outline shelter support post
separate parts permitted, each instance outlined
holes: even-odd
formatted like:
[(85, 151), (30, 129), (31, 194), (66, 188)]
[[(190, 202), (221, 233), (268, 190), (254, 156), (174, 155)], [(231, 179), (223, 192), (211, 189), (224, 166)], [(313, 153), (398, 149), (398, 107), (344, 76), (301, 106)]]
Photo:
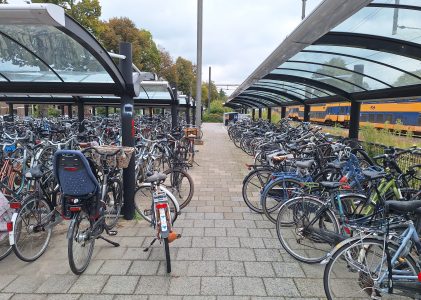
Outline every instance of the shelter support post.
[[(63, 117), (65, 114), (65, 106), (63, 105), (61, 105), (60, 109), (61, 107), (61, 116)], [(26, 105), (25, 106), (26, 108)]]
[(352, 139), (358, 140), (359, 127), (360, 117), (361, 104), (360, 102), (352, 101), (351, 104), (350, 114), (349, 133), (349, 138)]
[(193, 125), (196, 125), (196, 107), (193, 107), (192, 112), (192, 117)]
[(286, 107), (282, 106), (284, 107), (281, 107), (281, 117), (282, 119), (286, 117)]
[(114, 108), (114, 114), (118, 113), (117, 112), (117, 108), (115, 106)]
[(95, 106), (92, 106), (92, 115), (95, 116), (96, 116), (96, 110)]
[(153, 109), (151, 106), (149, 109), (149, 117), (152, 118), (153, 114)]
[(258, 118), (261, 119), (262, 119), (262, 108), (259, 108), (258, 111)]
[(252, 119), (254, 122), (255, 118), (255, 109), (252, 109)]
[[(134, 147), (135, 143), (134, 134), (135, 134), (133, 113), (134, 114), (134, 98), (128, 94), (121, 96), (121, 105), (120, 110), (121, 114), (122, 136), (122, 146)], [(128, 167), (123, 170), (123, 186), (124, 204), (122, 211), (125, 219), (130, 220), (134, 218), (135, 212), (134, 198), (135, 190), (135, 166), (134, 155), (132, 155)], [(125, 81), (129, 87), (133, 84), (132, 57), (132, 47), (131, 43), (122, 42), (120, 45), (120, 54), (126, 57), (124, 60), (120, 60), (120, 64), (119, 67)]]
[(24, 107), (24, 115), (25, 117), (29, 116), (29, 105), (25, 104)]
[(70, 104), (68, 104), (68, 115), (69, 119), (72, 119), (73, 117), (72, 105)]
[(310, 105), (304, 105), (304, 122), (308, 122), (310, 121), (310, 117), (309, 115), (311, 106), (310, 108)]
[(165, 110), (163, 107), (161, 111), (162, 116), (165, 116)]
[(83, 125), (84, 117), (84, 104), (82, 100), (80, 99), (78, 99), (77, 108), (78, 106), (78, 116), (79, 128), (79, 132), (83, 132), (84, 130), (84, 123)]
[(9, 115), (12, 116), (14, 115), (13, 106), (13, 104), (11, 103), (9, 103)]
[(109, 117), (109, 108), (107, 105), (105, 108), (105, 116), (108, 117)]
[(171, 103), (171, 119), (172, 129), (175, 129), (178, 125), (178, 113), (177, 102), (178, 104), (177, 95), (178, 93), (176, 89), (173, 94), (174, 94), (174, 98), (172, 102)]
[(270, 123), (272, 122), (272, 108), (268, 108), (267, 111), (267, 118)]
[(185, 112), (186, 123), (189, 124), (190, 124), (190, 105), (187, 105)]

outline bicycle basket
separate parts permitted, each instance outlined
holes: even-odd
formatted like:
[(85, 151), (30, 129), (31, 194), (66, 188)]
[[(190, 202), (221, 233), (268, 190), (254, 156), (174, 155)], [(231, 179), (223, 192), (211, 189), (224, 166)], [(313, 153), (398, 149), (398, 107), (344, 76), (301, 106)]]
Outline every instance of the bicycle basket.
[(58, 150), (54, 156), (54, 173), (61, 189), (62, 193), (66, 196), (88, 198), (97, 194), (100, 190), (98, 182), (93, 173), (89, 165), (87, 158), (80, 151), (68, 150)]
[(131, 157), (135, 150), (135, 148), (131, 147), (124, 147), (108, 145), (104, 145), (95, 147), (100, 153), (108, 154), (112, 154), (116, 152), (118, 150), (124, 150), (119, 152), (114, 156), (108, 157), (107, 160), (107, 164), (111, 166), (115, 166), (118, 168), (123, 168), (123, 169), (128, 167)]

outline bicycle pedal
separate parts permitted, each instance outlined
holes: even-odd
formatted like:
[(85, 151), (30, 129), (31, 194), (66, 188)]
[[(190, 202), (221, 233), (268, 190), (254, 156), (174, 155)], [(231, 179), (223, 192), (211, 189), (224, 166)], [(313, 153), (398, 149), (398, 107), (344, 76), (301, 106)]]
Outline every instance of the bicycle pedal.
[(144, 210), (144, 214), (145, 216), (149, 216), (152, 215), (152, 210), (148, 209), (150, 210), (145, 209), (147, 210)]
[(114, 230), (109, 230), (108, 233), (109, 236), (113, 236), (117, 235), (118, 232)]

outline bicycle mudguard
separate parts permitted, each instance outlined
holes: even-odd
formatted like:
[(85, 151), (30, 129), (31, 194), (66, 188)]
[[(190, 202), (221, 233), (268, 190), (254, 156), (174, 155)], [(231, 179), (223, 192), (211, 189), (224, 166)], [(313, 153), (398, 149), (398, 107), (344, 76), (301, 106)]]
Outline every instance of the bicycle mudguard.
[(9, 231), (9, 243), (11, 246), (15, 244), (14, 242), (15, 240), (14, 228), (15, 228), (17, 218), (18, 214), (17, 212), (14, 212), (12, 216), (11, 221), (13, 225), (12, 225), (13, 230)]
[[(174, 195), (164, 186), (160, 185), (160, 189), (166, 193), (172, 200), (176, 207), (177, 214), (181, 213), (180, 212), (180, 207), (178, 201)], [(141, 186), (151, 186), (151, 183), (142, 183)]]
[(262, 194), (267, 193), (267, 190), (269, 186), (273, 183), (277, 181), (281, 181), (287, 179), (293, 179), (301, 182), (303, 180), (299, 178), (298, 178), (296, 174), (292, 175), (285, 175), (279, 176), (267, 182), (261, 193)]
[(67, 240), (71, 238), (71, 235), (73, 231), (74, 226), (75, 226), (77, 215), (75, 215), (73, 219), (71, 221), (69, 225), (69, 226), (66, 236)]

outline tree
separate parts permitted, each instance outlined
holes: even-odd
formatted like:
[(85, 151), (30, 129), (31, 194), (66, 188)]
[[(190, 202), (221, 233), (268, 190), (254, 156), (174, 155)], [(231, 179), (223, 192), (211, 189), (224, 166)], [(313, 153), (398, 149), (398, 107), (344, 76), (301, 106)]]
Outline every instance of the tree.
[(159, 77), (164, 79), (168, 81), (170, 85), (175, 86), (177, 83), (178, 78), (177, 77), (177, 73), (176, 66), (169, 52), (164, 49), (160, 49), (159, 51), (160, 55), (160, 64), (157, 73)]
[(218, 95), (219, 93), (218, 97), (221, 101), (225, 102), (227, 100), (227, 96), (224, 90), (222, 88), (220, 89)]
[(193, 90), (195, 79), (195, 74), (193, 64), (192, 62), (188, 60), (181, 57), (178, 57), (176, 61), (177, 83), (177, 89), (187, 95), (188, 94), (189, 94), (192, 90), (194, 95), (194, 88)]
[[(408, 74), (402, 74), (402, 75), (397, 78), (397, 79), (393, 84), (393, 86), (397, 87), (400, 86), (404, 86), (417, 84), (419, 83), (419, 79), (415, 77)], [(421, 70), (415, 70), (417, 71), (412, 71), (411, 73), (419, 77), (421, 77)]]
[(8, 4), (7, 0), (0, 0), (0, 4)]

